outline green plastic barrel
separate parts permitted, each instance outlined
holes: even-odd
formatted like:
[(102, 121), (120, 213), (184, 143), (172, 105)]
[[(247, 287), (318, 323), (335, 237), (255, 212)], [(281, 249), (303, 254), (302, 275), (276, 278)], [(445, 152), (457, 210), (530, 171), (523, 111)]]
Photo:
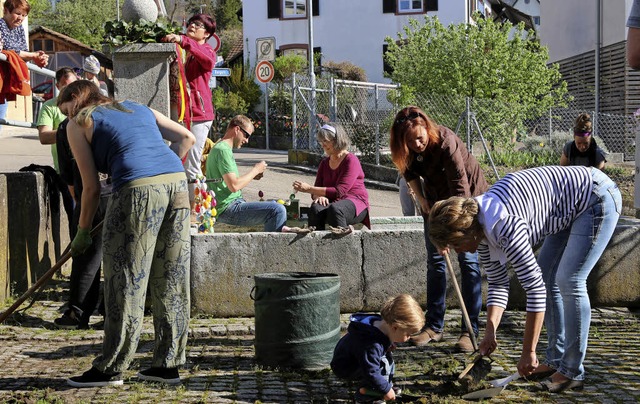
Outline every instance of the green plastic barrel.
[(328, 366), (331, 360), (334, 348), (340, 337), (340, 305), (339, 300), (340, 278), (338, 274), (293, 272), (262, 274), (254, 276), (255, 286), (251, 296), (254, 300), (255, 314), (255, 348), (256, 360), (259, 365), (275, 368), (316, 370)]

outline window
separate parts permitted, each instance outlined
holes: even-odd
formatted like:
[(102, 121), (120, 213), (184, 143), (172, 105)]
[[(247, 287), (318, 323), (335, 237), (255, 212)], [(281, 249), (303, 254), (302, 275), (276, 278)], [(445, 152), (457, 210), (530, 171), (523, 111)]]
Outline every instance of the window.
[(282, 7), (283, 12), (282, 14), (283, 18), (302, 18), (306, 17), (306, 0), (283, 0), (283, 9)]
[(281, 47), (281, 55), (285, 56), (286, 55), (294, 54), (299, 55), (305, 58), (306, 60), (308, 57), (307, 52), (307, 48), (285, 48)]
[(33, 51), (38, 51), (42, 50), (46, 52), (53, 52), (54, 50), (54, 45), (53, 40), (49, 39), (38, 39), (32, 41), (33, 45)]
[[(267, 5), (267, 18), (288, 19), (297, 19), (306, 18), (307, 14), (307, 0), (268, 0)], [(313, 0), (312, 9), (312, 16), (319, 16), (319, 0)]]
[(405, 14), (416, 13), (420, 13), (432, 11), (438, 11), (438, 0), (383, 0), (382, 5), (382, 12), (385, 13)]
[(408, 13), (423, 12), (423, 7), (422, 0), (398, 0), (397, 4), (398, 8), (398, 13)]

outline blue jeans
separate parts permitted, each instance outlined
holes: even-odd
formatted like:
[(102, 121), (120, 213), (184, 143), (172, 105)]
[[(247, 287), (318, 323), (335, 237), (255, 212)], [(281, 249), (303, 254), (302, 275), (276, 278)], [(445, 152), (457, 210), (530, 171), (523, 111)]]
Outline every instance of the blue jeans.
[[(444, 317), (446, 308), (447, 272), (445, 259), (439, 253), (428, 237), (428, 223), (425, 219), (424, 230), (427, 253), (427, 303), (426, 326), (437, 332), (442, 332), (444, 325)], [(478, 253), (458, 253), (458, 260), (461, 272), (461, 292), (475, 335), (478, 335), (478, 318), (482, 307), (481, 274), (478, 262)], [(466, 326), (462, 320), (461, 330), (466, 332)]]
[(587, 209), (574, 220), (569, 228), (555, 234), (547, 236), (538, 257), (547, 291), (545, 322), (548, 336), (548, 344), (545, 363), (570, 379), (584, 380), (584, 368), (583, 363), (586, 353), (591, 315), (590, 301), (587, 292), (587, 277), (601, 256), (613, 234), (621, 212), (622, 200), (617, 185), (599, 170), (592, 168), (593, 190)]
[(244, 199), (240, 198), (231, 203), (217, 218), (218, 222), (238, 226), (252, 226), (264, 224), (264, 232), (280, 232), (286, 221), (286, 208), (281, 204), (274, 201), (252, 202), (246, 202)]
[[(7, 114), (8, 108), (8, 102), (6, 102), (1, 104), (0, 105), (0, 119), (5, 119)], [(0, 125), (0, 130), (1, 130), (4, 125)]]

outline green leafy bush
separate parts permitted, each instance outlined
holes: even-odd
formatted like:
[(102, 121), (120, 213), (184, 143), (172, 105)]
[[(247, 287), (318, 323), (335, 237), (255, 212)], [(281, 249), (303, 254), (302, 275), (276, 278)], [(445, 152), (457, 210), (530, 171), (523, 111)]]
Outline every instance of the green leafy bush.
[(166, 21), (159, 19), (155, 22), (152, 22), (142, 19), (135, 23), (129, 23), (123, 20), (118, 20), (107, 21), (104, 26), (105, 30), (104, 42), (109, 45), (114, 46), (121, 46), (130, 43), (145, 43), (160, 42), (161, 38), (169, 34), (176, 34), (181, 32), (182, 27), (175, 23)]

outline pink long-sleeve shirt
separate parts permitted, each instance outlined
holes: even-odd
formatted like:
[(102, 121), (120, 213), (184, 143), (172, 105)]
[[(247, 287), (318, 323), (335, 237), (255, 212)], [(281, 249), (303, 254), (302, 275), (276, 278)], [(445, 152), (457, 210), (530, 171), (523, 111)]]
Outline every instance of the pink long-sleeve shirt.
[(211, 90), (209, 87), (209, 82), (217, 57), (216, 53), (207, 42), (201, 45), (194, 40), (185, 35), (181, 35), (181, 46), (190, 53), (185, 65), (185, 74), (190, 90), (191, 113), (193, 122), (201, 122), (213, 120), (215, 116), (213, 107)]
[(354, 154), (349, 153), (335, 170), (330, 167), (328, 157), (323, 159), (320, 163), (315, 182), (315, 187), (326, 187), (326, 196), (331, 203), (340, 200), (349, 200), (353, 202), (356, 208), (356, 215), (358, 215), (365, 209), (369, 209), (368, 193), (365, 187), (364, 180), (364, 173), (358, 158)]

